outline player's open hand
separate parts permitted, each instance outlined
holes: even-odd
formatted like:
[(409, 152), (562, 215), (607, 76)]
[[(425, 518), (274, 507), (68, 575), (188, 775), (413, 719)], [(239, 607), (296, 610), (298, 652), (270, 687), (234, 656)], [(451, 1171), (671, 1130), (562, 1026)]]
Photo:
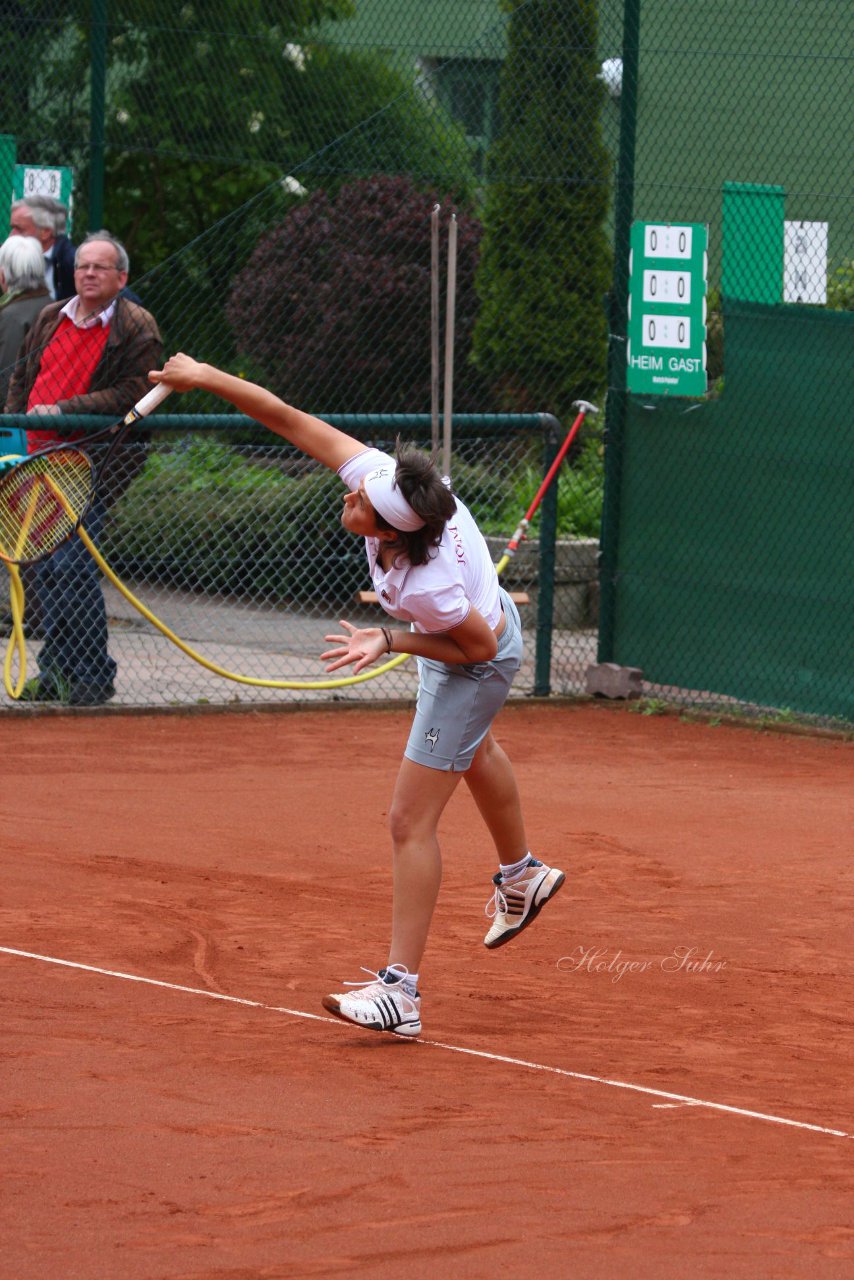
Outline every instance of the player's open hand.
[(324, 637), (327, 642), (333, 643), (336, 647), (323, 653), (320, 658), (327, 663), (326, 670), (331, 672), (352, 664), (354, 675), (388, 653), (386, 638), (381, 628), (377, 627), (359, 629), (342, 619), (340, 625), (346, 630), (346, 634), (331, 634)]

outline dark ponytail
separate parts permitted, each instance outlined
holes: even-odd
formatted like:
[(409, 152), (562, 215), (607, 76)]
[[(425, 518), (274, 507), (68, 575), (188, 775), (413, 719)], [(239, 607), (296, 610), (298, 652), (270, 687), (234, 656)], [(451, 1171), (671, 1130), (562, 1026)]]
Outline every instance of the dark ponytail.
[(449, 487), (444, 484), (431, 458), (424, 452), (412, 446), (403, 446), (398, 438), (395, 452), (396, 462), (395, 481), (403, 496), (412, 508), (426, 523), (421, 529), (409, 532), (397, 530), (374, 510), (378, 529), (395, 532), (396, 538), (387, 544), (397, 553), (403, 554), (414, 567), (427, 563), (441, 539), (447, 522), (456, 510), (456, 503)]

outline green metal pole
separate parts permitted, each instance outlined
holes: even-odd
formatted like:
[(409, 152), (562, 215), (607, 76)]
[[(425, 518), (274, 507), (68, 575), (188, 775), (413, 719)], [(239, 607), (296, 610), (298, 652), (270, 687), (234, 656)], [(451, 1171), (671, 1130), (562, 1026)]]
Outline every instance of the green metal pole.
[(615, 215), (614, 266), (609, 315), (610, 333), (608, 365), (608, 391), (605, 420), (605, 476), (599, 573), (600, 577), (600, 616), (598, 646), (598, 662), (613, 661), (614, 650), (622, 467), (625, 429), (627, 348), (627, 314), (631, 225), (634, 217), (634, 177), (636, 140), (641, 0), (625, 0), (622, 57), (621, 113)]
[(105, 97), (107, 26), (107, 0), (92, 0), (90, 124), (90, 156), (88, 225), (91, 232), (102, 228), (104, 217), (104, 187), (105, 165), (104, 149), (105, 129)]
[[(321, 411), (315, 415), (331, 425), (358, 435), (373, 435), (378, 431), (388, 432), (392, 441), (398, 433), (420, 431), (429, 443), (431, 427), (431, 414), (328, 414)], [(454, 414), (454, 431), (468, 432), (489, 437), (506, 438), (507, 430), (512, 428), (543, 429), (543, 418), (549, 419), (549, 415), (533, 414)], [(257, 424), (253, 418), (235, 413), (191, 413), (176, 414), (160, 413), (150, 419), (148, 425), (155, 424), (158, 431), (162, 429), (183, 431), (200, 429), (213, 430), (233, 429), (240, 431)], [(52, 417), (51, 422), (59, 431), (63, 426), (71, 430), (90, 428), (93, 432), (115, 420), (108, 415), (72, 414)], [(0, 414), (4, 426), (25, 427), (33, 423), (27, 414)]]
[(0, 232), (4, 240), (8, 234), (10, 219), (10, 208), (13, 197), (14, 174), (16, 159), (16, 138), (10, 135), (0, 134), (0, 208), (2, 212), (0, 216)]

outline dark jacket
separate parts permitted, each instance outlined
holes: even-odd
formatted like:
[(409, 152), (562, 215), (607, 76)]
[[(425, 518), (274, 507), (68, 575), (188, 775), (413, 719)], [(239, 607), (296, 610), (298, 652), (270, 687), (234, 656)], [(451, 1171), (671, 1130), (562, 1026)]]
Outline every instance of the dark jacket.
[(38, 315), (51, 300), (47, 288), (43, 287), (17, 294), (0, 307), (0, 404), (4, 404), (11, 372), (24, 338)]
[(55, 240), (52, 253), (52, 257), (54, 273), (54, 289), (55, 299), (63, 302), (74, 296), (76, 292), (74, 273), (74, 267), (76, 248), (66, 235), (60, 235)]

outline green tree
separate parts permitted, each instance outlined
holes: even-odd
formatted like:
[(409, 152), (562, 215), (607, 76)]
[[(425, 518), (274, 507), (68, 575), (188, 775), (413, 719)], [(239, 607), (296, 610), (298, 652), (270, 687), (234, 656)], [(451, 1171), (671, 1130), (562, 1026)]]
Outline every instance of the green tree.
[[(135, 75), (123, 78), (110, 96), (110, 123), (105, 204), (110, 224), (123, 231), (138, 268), (148, 271), (173, 250), (189, 243), (278, 180), (292, 175), (292, 189), (334, 186), (341, 181), (374, 173), (405, 174), (471, 184), (470, 153), (462, 134), (440, 110), (420, 100), (412, 86), (380, 57), (292, 43), (283, 56), (281, 35), (273, 30), (257, 38), (248, 52), (240, 39), (223, 34), (196, 42), (190, 78), (183, 57), (156, 48), (165, 35), (145, 31), (145, 53)], [(256, 238), (251, 211), (237, 220), (248, 224), (252, 244)], [(230, 267), (226, 252), (221, 270)]]
[(610, 247), (604, 227), (609, 197), (609, 158), (601, 137), (600, 115), (604, 90), (598, 75), (596, 3), (590, 0), (504, 0), (510, 16), (508, 53), (503, 70), (500, 102), (501, 130), (489, 157), (490, 184), (485, 200), (483, 237), (477, 283), (481, 309), (474, 336), (474, 361), (493, 384), (502, 407), (512, 411), (551, 411), (566, 421), (575, 398), (593, 398), (603, 387), (606, 374), (607, 326), (605, 300), (610, 278)]
[[(351, 176), (383, 171), (435, 178), (459, 190), (471, 181), (470, 152), (462, 132), (379, 54), (357, 53), (325, 46), (314, 37), (319, 23), (352, 14), (354, 0), (210, 0), (205, 5), (165, 0), (111, 0), (108, 6), (105, 141), (105, 224), (126, 243), (131, 256), (131, 282), (157, 317), (168, 345), (193, 342), (211, 357), (228, 363), (234, 352), (222, 307), (232, 276), (244, 263), (264, 228), (281, 219), (307, 189), (335, 187)], [(86, 228), (89, 172), (89, 74), (92, 10), (90, 0), (38, 0), (38, 23), (24, 19), (24, 4), (1, 0), (15, 9), (9, 35), (17, 65), (31, 65), (25, 104), (16, 114), (19, 160), (71, 164), (75, 170), (75, 232)]]

